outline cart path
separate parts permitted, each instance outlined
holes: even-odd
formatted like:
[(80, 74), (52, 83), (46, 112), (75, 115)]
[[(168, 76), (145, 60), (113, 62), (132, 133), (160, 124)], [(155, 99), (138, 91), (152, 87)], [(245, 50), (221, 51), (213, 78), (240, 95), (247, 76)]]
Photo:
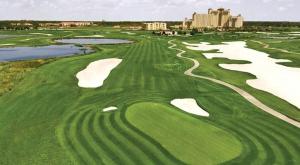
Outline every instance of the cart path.
[(194, 66), (187, 70), (184, 74), (189, 76), (203, 79), (208, 80), (213, 82), (227, 87), (233, 90), (239, 94), (251, 103), (262, 110), (282, 120), (299, 128), (300, 128), (300, 122), (299, 122), (284, 115), (278, 112), (264, 104), (253, 96), (247, 92), (242, 89), (230, 84), (223, 81), (212, 78), (209, 77), (196, 75), (192, 73), (192, 72), (200, 66), (200, 63), (196, 60), (195, 59), (182, 56), (186, 51), (176, 48), (177, 44), (173, 43), (174, 40), (170, 40), (168, 43), (172, 45), (168, 48), (171, 49), (176, 50), (180, 52), (176, 55), (180, 58), (187, 59), (194, 62)]
[(253, 40), (249, 40), (255, 43), (257, 43), (263, 46), (263, 48), (272, 50), (276, 50), (284, 53), (293, 54), (300, 54), (300, 53), (296, 52), (292, 52), (287, 50), (278, 48), (274, 48), (270, 47), (270, 45), (261, 41)]

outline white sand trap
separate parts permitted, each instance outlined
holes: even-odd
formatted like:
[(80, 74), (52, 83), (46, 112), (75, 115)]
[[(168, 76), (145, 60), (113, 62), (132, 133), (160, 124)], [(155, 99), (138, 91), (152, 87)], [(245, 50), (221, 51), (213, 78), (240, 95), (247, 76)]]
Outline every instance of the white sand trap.
[(102, 38), (105, 36), (101, 35), (92, 35), (88, 36), (74, 36), (77, 38)]
[(102, 86), (105, 79), (107, 79), (107, 78), (112, 70), (118, 66), (122, 61), (121, 59), (113, 58), (109, 59), (105, 59), (96, 61), (89, 64), (86, 69), (83, 70), (79, 72), (76, 76), (78, 78), (79, 82), (78, 81), (78, 86), (84, 88), (97, 88)]
[(14, 46), (16, 44), (0, 44), (0, 46)]
[(135, 35), (137, 33), (127, 32), (122, 32), (120, 33), (131, 35)]
[(184, 111), (195, 115), (207, 117), (209, 116), (209, 113), (204, 110), (200, 107), (199, 106), (196, 101), (195, 99), (185, 98), (187, 99), (175, 99), (171, 101), (171, 104), (176, 107)]
[(219, 53), (203, 53), (204, 56), (209, 59), (216, 58), (227, 58), (233, 60), (239, 60), (250, 61), (250, 64), (220, 64), (219, 66), (226, 69), (250, 73), (256, 76), (258, 78), (251, 80), (247, 80), (247, 84), (254, 88), (268, 92), (276, 96), (281, 98), (294, 105), (300, 109), (300, 68), (289, 67), (278, 64), (278, 62), (289, 62), (289, 60), (279, 59), (274, 59), (269, 57), (269, 54), (248, 48), (246, 46), (246, 42), (225, 42), (220, 45), (209, 45), (208, 43), (192, 44), (185, 43), (188, 49), (202, 51), (215, 50), (219, 50)]
[(114, 111), (118, 109), (117, 107), (111, 106), (113, 107), (108, 107), (104, 109), (103, 108), (103, 112), (105, 112)]
[(42, 35), (49, 36), (53, 36), (53, 34), (40, 33), (31, 33), (29, 34), (36, 35)]

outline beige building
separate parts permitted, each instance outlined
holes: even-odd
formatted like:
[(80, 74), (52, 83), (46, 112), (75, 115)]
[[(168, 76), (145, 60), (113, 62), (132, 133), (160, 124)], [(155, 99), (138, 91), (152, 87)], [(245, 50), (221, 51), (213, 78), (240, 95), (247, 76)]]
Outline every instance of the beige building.
[(163, 30), (167, 30), (167, 23), (159, 22), (154, 22), (152, 23), (145, 23), (146, 27), (146, 30), (152, 31)]
[(232, 16), (230, 12), (230, 9), (226, 10), (223, 8), (221, 8), (217, 10), (210, 9), (208, 10), (208, 14), (202, 14), (194, 13), (191, 20), (185, 19), (182, 26), (186, 29), (189, 28), (189, 29), (198, 28), (196, 29), (203, 28), (230, 28), (228, 27), (238, 28), (243, 27), (243, 17), (240, 15), (236, 16)]
[(77, 27), (84, 26), (90, 26), (94, 23), (90, 22), (61, 22), (60, 25), (62, 27), (72, 27), (72, 26), (76, 27), (79, 26)]

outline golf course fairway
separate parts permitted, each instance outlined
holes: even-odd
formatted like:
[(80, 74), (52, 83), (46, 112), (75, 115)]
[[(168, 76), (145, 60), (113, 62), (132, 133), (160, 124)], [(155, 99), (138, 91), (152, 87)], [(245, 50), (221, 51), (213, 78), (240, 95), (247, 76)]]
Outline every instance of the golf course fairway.
[[(216, 53), (213, 49), (209, 52), (189, 50), (184, 43), (198, 44), (205, 41), (214, 44), (235, 41), (245, 41), (249, 48), (270, 54), (270, 58), (287, 59), (293, 62), (280, 64), (300, 68), (300, 56), (272, 49), (267, 49), (261, 44), (251, 41), (256, 40), (270, 45), (269, 48), (287, 49), (291, 52), (299, 52), (300, 40), (264, 39), (259, 37), (265, 34), (220, 32), (190, 36), (157, 36), (148, 31), (133, 31), (135, 35), (129, 35), (120, 29), (108, 27), (89, 27), (58, 30), (0, 31), (4, 35), (11, 35), (15, 37), (1, 39), (0, 44), (14, 44), (18, 47), (31, 47), (51, 45), (59, 38), (76, 38), (76, 36), (86, 36), (101, 35), (111, 39), (123, 39), (134, 42), (126, 44), (106, 45), (76, 45), (90, 48), (94, 52), (64, 57), (23, 61), (0, 62), (0, 164), (7, 165), (82, 165), (165, 165), (202, 164), (207, 165), (224, 164), (261, 165), (259, 164), (300, 165), (300, 133), (299, 128), (283, 120), (264, 111), (250, 102), (239, 93), (228, 86), (234, 86), (248, 93), (273, 110), (294, 120), (300, 121), (300, 110), (288, 102), (270, 93), (249, 86), (246, 81), (256, 77), (248, 73), (224, 69), (218, 64), (247, 64), (247, 62), (222, 58), (206, 59), (203, 53)], [(78, 85), (77, 74), (86, 69), (91, 63), (107, 59), (123, 59), (120, 63), (111, 67), (101, 81), (97, 80), (96, 88), (83, 88)], [(195, 115), (184, 109), (171, 105), (172, 99), (193, 98), (194, 105), (208, 113), (202, 116)], [(106, 64), (101, 65), (100, 69), (97, 67), (86, 74), (94, 80), (94, 73), (98, 76), (106, 68)], [(53, 35), (30, 35), (30, 33), (40, 33)]]

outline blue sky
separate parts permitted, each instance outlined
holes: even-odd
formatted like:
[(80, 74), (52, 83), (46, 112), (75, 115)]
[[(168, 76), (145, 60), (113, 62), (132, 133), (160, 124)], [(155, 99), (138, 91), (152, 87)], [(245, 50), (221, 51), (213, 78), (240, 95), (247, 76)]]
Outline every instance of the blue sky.
[(46, 20), (98, 20), (117, 21), (132, 20), (130, 21), (173, 20), (182, 20), (186, 17), (191, 17), (192, 13), (195, 12), (206, 13), (208, 8), (217, 8), (222, 7), (231, 9), (234, 15), (241, 14), (245, 17), (245, 20), (258, 21), (300, 21), (300, 0), (0, 0), (0, 20), (18, 20), (23, 19)]

